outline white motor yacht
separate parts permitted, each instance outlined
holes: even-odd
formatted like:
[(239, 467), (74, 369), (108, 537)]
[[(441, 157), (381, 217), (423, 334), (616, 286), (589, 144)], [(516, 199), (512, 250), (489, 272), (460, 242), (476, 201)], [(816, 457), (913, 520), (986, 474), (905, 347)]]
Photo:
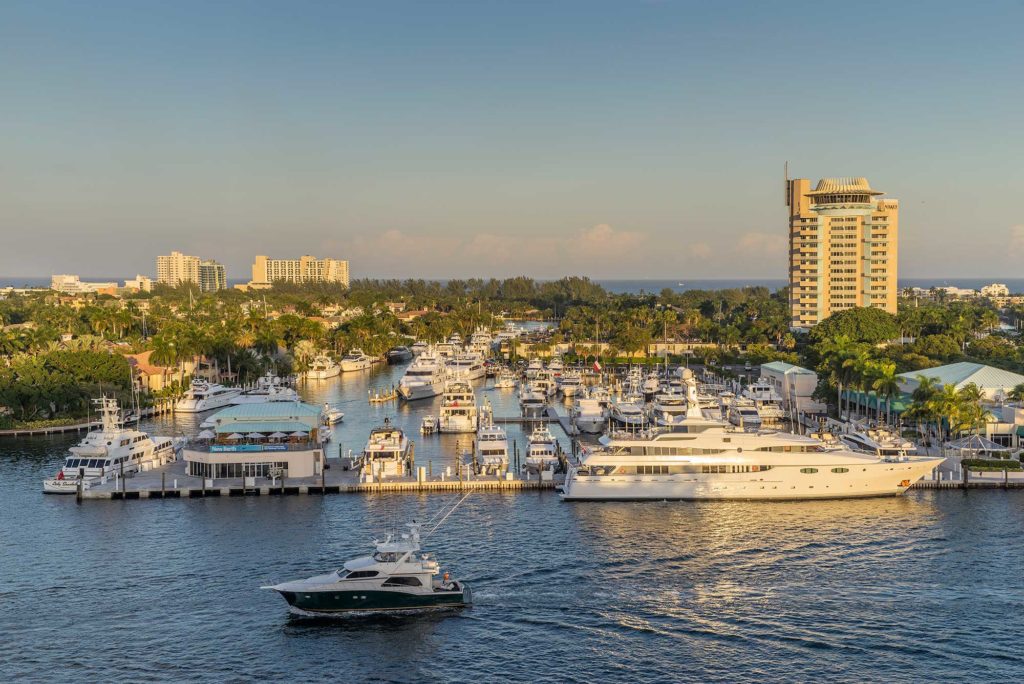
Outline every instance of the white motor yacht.
[(651, 398), (661, 390), (661, 380), (657, 372), (652, 372), (645, 377), (641, 384), (641, 391), (646, 398)]
[(339, 409), (330, 405), (329, 403), (324, 403), (321, 416), (321, 422), (325, 425), (333, 425), (342, 422), (345, 414)]
[(382, 541), (374, 541), (374, 555), (351, 559), (336, 571), (304, 579), (263, 587), (277, 592), (287, 601), (291, 611), (301, 615), (335, 615), (347, 613), (371, 614), (459, 608), (473, 603), (471, 588), (463, 582), (450, 579), (447, 571), (439, 580), (440, 566), (431, 554), (422, 553), (420, 545), (422, 524), (414, 522), (408, 525), (410, 531), (397, 540), (390, 534)]
[(325, 353), (318, 354), (310, 363), (308, 368), (304, 374), (304, 378), (312, 380), (322, 380), (337, 376), (341, 373), (341, 366)]
[(471, 433), (476, 431), (478, 426), (478, 410), (473, 389), (468, 380), (459, 378), (449, 380), (445, 383), (439, 417), (439, 430), (443, 433)]
[(512, 389), (516, 387), (517, 381), (516, 374), (511, 369), (502, 367), (495, 378), (493, 387), (497, 389)]
[(448, 372), (444, 360), (432, 352), (425, 352), (417, 357), (407, 368), (399, 383), (398, 390), (399, 396), (406, 401), (410, 401), (434, 397), (441, 393), (445, 381), (448, 377)]
[(233, 404), (242, 392), (241, 388), (233, 387), (226, 387), (219, 384), (197, 379), (193, 380), (186, 394), (175, 403), (175, 411), (181, 413), (198, 413), (225, 407)]
[(582, 379), (580, 373), (575, 370), (568, 370), (563, 372), (557, 379), (558, 389), (565, 398), (571, 398), (575, 396), (582, 386)]
[(776, 432), (739, 430), (726, 422), (704, 418), (698, 403), (696, 386), (691, 377), (687, 389), (688, 412), (683, 431), (653, 430), (602, 438), (600, 448), (583, 447), (580, 465), (570, 467), (561, 493), (565, 500), (706, 499), (812, 499), (899, 495), (942, 462), (943, 458), (884, 457), (831, 447), (812, 437)]
[(82, 489), (88, 489), (92, 484), (102, 481), (104, 477), (116, 477), (133, 474), (147, 467), (157, 467), (175, 460), (182, 443), (170, 437), (152, 437), (144, 432), (125, 428), (121, 412), (115, 399), (106, 397), (92, 401), (100, 411), (101, 427), (97, 430), (91, 431), (80, 441), (69, 449), (69, 453), (55, 477), (43, 480), (43, 493), (64, 494), (76, 494), (80, 478)]
[(484, 470), (494, 470), (501, 471), (507, 469), (509, 461), (509, 447), (507, 434), (504, 428), (493, 423), (493, 413), (488, 403), (481, 412), (480, 426), (477, 432), (476, 447), (476, 458), (478, 466)]
[(464, 352), (456, 354), (449, 359), (447, 363), (450, 372), (456, 377), (472, 381), (484, 378), (486, 374), (486, 369), (484, 363), (484, 359), (478, 354), (474, 352)]
[(687, 412), (687, 403), (685, 395), (669, 393), (656, 394), (651, 407), (651, 419), (654, 426), (674, 429), (684, 425)]
[(298, 391), (291, 387), (281, 378), (269, 371), (267, 374), (258, 379), (256, 385), (250, 389), (244, 391), (232, 400), (233, 405), (264, 403), (280, 401), (285, 402), (299, 401)]
[(414, 356), (418, 356), (425, 352), (429, 349), (429, 345), (425, 341), (421, 340), (417, 340), (412, 346), (411, 344), (410, 350)]
[(549, 429), (542, 425), (536, 427), (528, 438), (528, 444), (524, 464), (528, 471), (538, 472), (557, 467), (559, 460), (557, 450), (557, 443)]
[(913, 455), (918, 447), (912, 442), (902, 437), (897, 430), (885, 425), (877, 425), (873, 426), (857, 423), (853, 423), (846, 426), (846, 432), (839, 433), (838, 437), (846, 446), (855, 450), (881, 457), (901, 457)]
[(547, 397), (543, 390), (536, 388), (532, 383), (528, 383), (520, 387), (519, 396), (519, 401), (522, 415), (527, 418), (538, 418), (543, 415), (547, 407)]
[(638, 430), (644, 428), (646, 421), (642, 395), (628, 394), (619, 397), (612, 402), (610, 413), (612, 420), (621, 427), (627, 430)]
[(552, 397), (557, 393), (558, 387), (557, 380), (554, 374), (549, 370), (541, 370), (530, 383), (535, 388), (544, 392), (547, 397)]
[(582, 432), (592, 434), (601, 433), (607, 425), (607, 414), (606, 409), (600, 398), (589, 397), (580, 395), (576, 399), (573, 413), (575, 426)]
[(353, 348), (342, 358), (340, 363), (341, 371), (346, 372), (358, 371), (367, 369), (372, 366), (376, 359), (364, 353), (362, 349), (358, 348)]
[(547, 366), (547, 370), (551, 372), (553, 376), (557, 377), (563, 372), (564, 368), (564, 364), (561, 358), (555, 355), (550, 361)]
[(729, 404), (728, 413), (728, 419), (730, 423), (743, 429), (757, 429), (761, 427), (762, 421), (757, 407), (755, 403), (748, 399), (737, 397)]
[(537, 374), (544, 370), (544, 365), (541, 359), (537, 358), (533, 358), (529, 363), (526, 369), (525, 374), (526, 379), (529, 380), (536, 378)]
[(385, 419), (384, 425), (372, 429), (363, 452), (355, 464), (362, 476), (367, 476), (377, 480), (388, 477), (400, 477), (410, 474), (412, 455), (412, 443), (401, 429)]

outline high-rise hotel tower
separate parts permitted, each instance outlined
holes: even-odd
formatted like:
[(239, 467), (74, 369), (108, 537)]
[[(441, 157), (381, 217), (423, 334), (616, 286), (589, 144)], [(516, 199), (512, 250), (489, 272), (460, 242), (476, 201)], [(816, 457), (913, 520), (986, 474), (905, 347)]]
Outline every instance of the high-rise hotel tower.
[(883, 193), (872, 189), (866, 178), (823, 178), (811, 191), (809, 179), (786, 179), (786, 204), (789, 208), (790, 248), (790, 266), (789, 271), (791, 327), (799, 329), (810, 328), (834, 313), (854, 307), (877, 307), (896, 314), (897, 305), (898, 200), (877, 198)]

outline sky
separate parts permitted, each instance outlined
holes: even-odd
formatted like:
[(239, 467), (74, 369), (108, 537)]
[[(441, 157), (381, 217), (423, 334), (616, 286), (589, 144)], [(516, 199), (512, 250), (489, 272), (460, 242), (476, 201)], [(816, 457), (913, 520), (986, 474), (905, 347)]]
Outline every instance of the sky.
[(308, 254), (348, 259), (353, 277), (588, 276), (594, 278), (785, 278), (787, 266), (784, 162), (793, 177), (860, 176), (901, 203), (900, 277), (1013, 276), (1024, 258), (1024, 51), (1022, 2), (737, 2), (508, 0), (329, 2), (64, 2), (5, 0), (0, 5), (0, 278), (70, 273), (121, 277), (155, 272), (154, 256), (176, 250), (224, 262), (230, 279), (247, 279), (255, 253), (285, 258)]

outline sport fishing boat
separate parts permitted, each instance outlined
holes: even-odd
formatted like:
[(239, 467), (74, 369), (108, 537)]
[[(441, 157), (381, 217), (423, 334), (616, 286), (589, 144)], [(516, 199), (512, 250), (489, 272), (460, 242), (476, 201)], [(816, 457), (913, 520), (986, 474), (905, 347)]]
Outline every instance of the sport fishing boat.
[(416, 358), (406, 371), (399, 383), (398, 392), (402, 399), (409, 401), (434, 397), (441, 393), (448, 374), (444, 360), (432, 352), (425, 352)]
[(346, 372), (350, 372), (364, 370), (370, 368), (375, 361), (374, 358), (364, 353), (362, 349), (358, 348), (353, 348), (342, 358), (340, 363), (341, 371)]
[(544, 471), (558, 466), (559, 462), (557, 451), (557, 443), (549, 429), (542, 425), (536, 427), (530, 435), (524, 463), (527, 470), (534, 472)]
[(43, 492), (57, 494), (76, 494), (81, 476), (83, 490), (105, 477), (138, 472), (146, 465), (159, 466), (175, 460), (182, 443), (170, 437), (152, 437), (146, 433), (136, 430), (125, 429), (122, 414), (115, 399), (103, 397), (92, 401), (97, 405), (101, 419), (101, 429), (89, 432), (79, 443), (69, 448), (69, 454), (55, 477), (43, 480)]
[(305, 379), (318, 380), (322, 380), (337, 376), (341, 373), (341, 366), (325, 353), (320, 353), (310, 362), (309, 367), (304, 374)]
[(772, 431), (742, 431), (723, 421), (706, 418), (698, 405), (696, 384), (691, 375), (687, 378), (687, 417), (680, 431), (654, 430), (630, 434), (620, 433), (602, 439), (599, 448), (583, 447), (579, 466), (570, 466), (561, 494), (565, 500), (704, 499), (817, 499), (899, 495), (942, 462), (943, 458), (919, 458), (907, 456), (882, 457), (839, 448), (812, 437)]
[(175, 403), (175, 411), (181, 413), (198, 413), (225, 407), (234, 404), (236, 399), (241, 395), (242, 389), (235, 387), (226, 387), (219, 384), (198, 379), (193, 380), (186, 394)]
[(474, 392), (468, 380), (460, 379), (451, 379), (445, 383), (439, 415), (439, 431), (443, 433), (471, 433), (476, 431), (478, 426), (478, 411)]
[(431, 554), (421, 553), (421, 523), (408, 523), (409, 532), (396, 539), (390, 534), (382, 541), (374, 541), (374, 554), (348, 561), (338, 570), (325, 574), (266, 587), (279, 593), (295, 613), (311, 615), (330, 615), (344, 613), (371, 613), (464, 607), (472, 604), (472, 592), (467, 584), (450, 578), (447, 572), (442, 574), (438, 563)]

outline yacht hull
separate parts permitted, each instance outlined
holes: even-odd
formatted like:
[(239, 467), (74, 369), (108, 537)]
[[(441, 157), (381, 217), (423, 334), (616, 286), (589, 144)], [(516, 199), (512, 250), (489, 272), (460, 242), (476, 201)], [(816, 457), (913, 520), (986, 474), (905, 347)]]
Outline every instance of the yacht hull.
[(575, 424), (580, 431), (591, 434), (596, 434), (602, 432), (608, 421), (602, 416), (589, 417), (577, 416), (575, 420)]
[(406, 401), (412, 401), (430, 398), (437, 396), (441, 393), (441, 382), (434, 384), (400, 385), (398, 391), (401, 398)]
[(336, 366), (332, 368), (323, 370), (310, 370), (305, 372), (305, 378), (311, 380), (323, 380), (340, 375), (342, 370), (340, 366)]
[(370, 368), (373, 362), (369, 360), (349, 361), (342, 360), (340, 363), (340, 370), (343, 372), (351, 372), (364, 370)]
[(335, 589), (304, 592), (276, 590), (292, 607), (307, 613), (318, 614), (334, 614), (358, 612), (380, 612), (464, 607), (472, 604), (472, 592), (468, 586), (463, 585), (461, 591), (437, 591), (426, 593), (417, 593), (401, 591), (367, 590), (348, 590), (344, 591)]
[(563, 488), (562, 499), (567, 500), (798, 500), (899, 496), (940, 463), (943, 459), (928, 459), (923, 461), (882, 463), (866, 465), (858, 473), (853, 469), (839, 475), (827, 471), (813, 474), (802, 474), (799, 468), (792, 468), (792, 472), (779, 472), (787, 469), (775, 468), (767, 476), (759, 478), (748, 473), (742, 474), (615, 476), (592, 477), (572, 475)]
[(175, 406), (175, 412), (182, 413), (199, 413), (222, 408), (233, 405), (239, 397), (242, 392), (239, 392), (215, 398), (209, 398), (201, 400), (187, 399), (180, 399)]

